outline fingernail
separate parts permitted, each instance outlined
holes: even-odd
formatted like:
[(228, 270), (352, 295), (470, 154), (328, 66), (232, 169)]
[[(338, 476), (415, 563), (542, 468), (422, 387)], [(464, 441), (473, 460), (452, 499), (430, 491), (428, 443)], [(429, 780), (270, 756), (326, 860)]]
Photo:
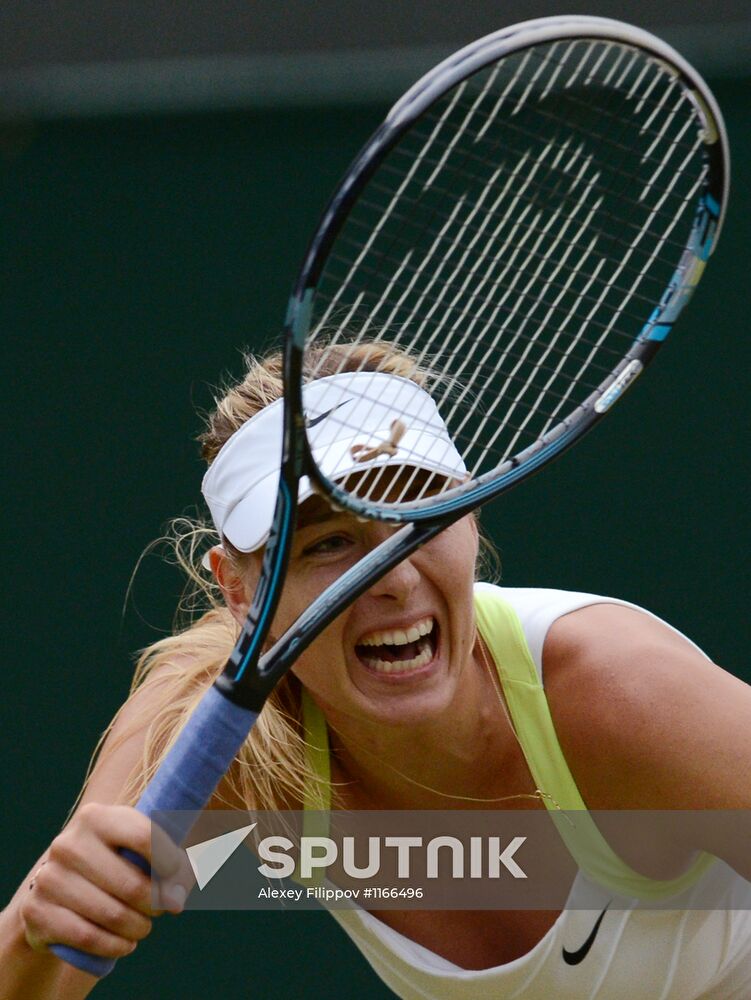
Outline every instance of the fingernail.
[(187, 897), (186, 889), (181, 885), (177, 884), (170, 887), (167, 893), (167, 898), (170, 903), (170, 909), (180, 912), (183, 908)]

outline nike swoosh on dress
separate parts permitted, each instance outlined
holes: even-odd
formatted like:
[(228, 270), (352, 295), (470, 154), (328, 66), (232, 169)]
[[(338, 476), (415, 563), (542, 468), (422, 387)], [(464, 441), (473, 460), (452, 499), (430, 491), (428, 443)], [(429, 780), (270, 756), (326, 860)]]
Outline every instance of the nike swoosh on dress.
[(610, 905), (610, 901), (599, 916), (591, 932), (581, 947), (577, 950), (572, 952), (562, 947), (562, 956), (565, 962), (570, 965), (576, 965), (582, 962), (591, 949), (605, 915)]

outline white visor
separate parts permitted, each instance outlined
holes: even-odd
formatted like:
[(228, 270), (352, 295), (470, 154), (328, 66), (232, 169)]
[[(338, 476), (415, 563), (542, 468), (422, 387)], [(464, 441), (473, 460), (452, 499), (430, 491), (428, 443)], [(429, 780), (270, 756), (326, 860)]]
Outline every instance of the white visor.
[[(302, 388), (308, 439), (314, 460), (325, 477), (337, 482), (353, 473), (381, 466), (402, 466), (418, 468), (458, 480), (466, 479), (467, 470), (431, 397), (411, 380), (381, 372), (343, 372), (309, 382)], [(283, 399), (278, 399), (254, 415), (230, 437), (215, 457), (203, 480), (202, 491), (219, 534), (241, 552), (252, 552), (266, 542), (273, 519), (282, 455), (283, 425)], [(315, 492), (308, 477), (300, 479), (298, 500), (300, 504)], [(397, 442), (392, 426), (396, 419), (403, 425)], [(379, 445), (396, 441), (393, 447), (379, 449)]]

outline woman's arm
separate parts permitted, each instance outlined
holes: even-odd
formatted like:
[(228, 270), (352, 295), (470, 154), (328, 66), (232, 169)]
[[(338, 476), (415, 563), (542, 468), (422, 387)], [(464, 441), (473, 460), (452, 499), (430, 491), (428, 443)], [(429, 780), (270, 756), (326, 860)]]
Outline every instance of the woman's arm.
[(751, 816), (751, 686), (718, 667), (673, 630), (644, 613), (620, 606), (604, 604), (584, 608), (561, 618), (550, 628), (543, 655), (546, 692), (561, 746), (587, 807), (596, 810), (677, 810), (716, 811), (685, 826), (686, 836), (677, 834), (676, 850), (703, 849), (727, 861), (745, 878), (751, 880), (751, 851), (746, 849), (740, 826)]
[[(129, 775), (140, 761), (148, 725), (160, 700), (159, 683), (147, 685), (132, 698), (118, 717), (74, 816), (31, 870), (8, 906), (0, 915), (0, 1000), (78, 1000), (88, 995), (98, 980), (58, 960), (47, 950), (47, 943), (65, 943), (98, 955), (118, 958), (130, 953), (149, 932), (153, 915), (150, 879), (117, 853), (124, 846), (151, 860), (151, 822), (130, 806), (119, 804)], [(174, 851), (171, 870), (160, 874), (173, 877), (181, 875), (182, 854)], [(165, 896), (164, 906), (174, 912), (181, 911), (179, 895)]]

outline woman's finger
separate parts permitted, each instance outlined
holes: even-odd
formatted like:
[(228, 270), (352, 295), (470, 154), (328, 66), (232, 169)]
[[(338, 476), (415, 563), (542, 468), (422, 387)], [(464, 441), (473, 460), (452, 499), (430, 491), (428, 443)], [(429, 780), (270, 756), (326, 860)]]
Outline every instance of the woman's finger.
[(148, 916), (152, 914), (152, 894), (151, 879), (135, 865), (120, 855), (116, 849), (90, 833), (67, 838), (62, 835), (54, 841), (50, 848), (48, 864), (38, 872), (37, 880), (45, 876), (49, 887), (52, 874), (58, 882), (75, 873), (107, 894)]
[(47, 901), (33, 898), (33, 894), (29, 894), (30, 898), (22, 904), (21, 913), (29, 946), (36, 951), (44, 951), (49, 943), (65, 944), (97, 956), (115, 958), (120, 958), (132, 953), (138, 942), (126, 939), (92, 923), (71, 910), (51, 904)]
[(134, 942), (140, 941), (148, 935), (152, 926), (151, 918), (119, 898), (105, 891), (77, 872), (59, 870), (53, 861), (38, 873), (32, 892), (40, 903), (45, 901), (52, 906), (64, 908), (118, 937)]

